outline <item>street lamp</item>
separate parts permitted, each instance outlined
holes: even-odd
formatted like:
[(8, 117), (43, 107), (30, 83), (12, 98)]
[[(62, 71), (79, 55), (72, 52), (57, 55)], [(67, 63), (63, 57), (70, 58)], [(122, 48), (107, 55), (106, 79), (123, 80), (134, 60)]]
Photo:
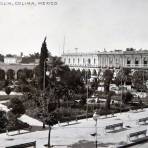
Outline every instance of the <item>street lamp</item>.
[(98, 115), (96, 111), (93, 115), (93, 119), (94, 119), (96, 123), (95, 126), (96, 133), (95, 134), (95, 147), (97, 148), (97, 125)]

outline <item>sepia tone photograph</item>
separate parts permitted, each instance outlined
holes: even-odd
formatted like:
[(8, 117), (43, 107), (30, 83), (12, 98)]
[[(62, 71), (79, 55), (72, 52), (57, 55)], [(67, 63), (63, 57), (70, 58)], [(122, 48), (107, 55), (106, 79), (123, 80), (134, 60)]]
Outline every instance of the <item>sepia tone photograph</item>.
[(0, 0), (0, 148), (129, 148), (148, 148), (148, 28), (148, 0), (41, 0)]

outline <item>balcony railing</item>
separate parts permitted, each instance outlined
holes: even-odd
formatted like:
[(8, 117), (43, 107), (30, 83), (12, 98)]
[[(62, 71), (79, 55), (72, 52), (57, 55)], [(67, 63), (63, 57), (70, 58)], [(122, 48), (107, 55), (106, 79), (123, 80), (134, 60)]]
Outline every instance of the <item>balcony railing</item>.
[(133, 68), (148, 68), (148, 64), (131, 64), (119, 65), (121, 64), (116, 65), (112, 64), (114, 65), (108, 65), (104, 66), (106, 65), (101, 65), (87, 64), (67, 64), (71, 67), (75, 67), (90, 68), (118, 68), (122, 67)]
[(147, 67), (148, 69), (148, 64), (127, 64), (123, 66), (126, 67), (132, 67), (130, 68), (134, 67), (141, 68), (146, 68)]

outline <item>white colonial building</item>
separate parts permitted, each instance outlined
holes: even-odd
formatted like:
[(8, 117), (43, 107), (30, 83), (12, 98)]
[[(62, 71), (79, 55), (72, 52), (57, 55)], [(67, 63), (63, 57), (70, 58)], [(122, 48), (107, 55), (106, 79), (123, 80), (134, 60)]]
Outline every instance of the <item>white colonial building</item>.
[(22, 61), (22, 57), (19, 57), (15, 55), (11, 56), (5, 56), (4, 59), (4, 63), (7, 64), (16, 64), (21, 62)]
[(113, 69), (118, 69), (122, 67), (126, 67), (130, 68), (135, 69), (141, 68), (148, 69), (148, 50), (136, 50), (132, 48), (127, 48), (125, 51), (121, 50), (109, 51), (108, 53), (107, 51), (90, 53), (65, 53), (62, 55), (62, 59), (64, 63), (70, 67), (72, 69), (81, 70), (86, 69), (91, 71), (91, 72), (95, 71), (98, 73), (102, 69), (108, 68)]

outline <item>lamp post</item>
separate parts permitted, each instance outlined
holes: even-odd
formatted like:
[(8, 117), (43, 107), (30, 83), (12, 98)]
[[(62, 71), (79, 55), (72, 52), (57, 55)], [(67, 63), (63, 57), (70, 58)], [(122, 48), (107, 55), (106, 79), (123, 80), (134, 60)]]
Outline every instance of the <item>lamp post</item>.
[(94, 119), (96, 123), (95, 126), (95, 132), (96, 130), (95, 137), (95, 148), (97, 148), (97, 126), (98, 114), (95, 112), (93, 115), (93, 119)]

